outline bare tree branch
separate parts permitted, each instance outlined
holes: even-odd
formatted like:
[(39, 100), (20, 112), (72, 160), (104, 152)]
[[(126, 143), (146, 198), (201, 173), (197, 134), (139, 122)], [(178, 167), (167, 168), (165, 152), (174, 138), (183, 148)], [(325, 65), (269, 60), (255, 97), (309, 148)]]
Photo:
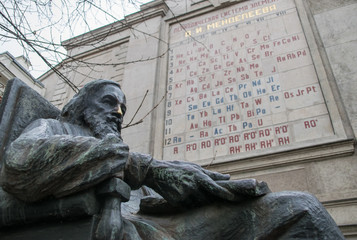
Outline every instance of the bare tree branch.
[[(67, 78), (59, 71), (54, 67), (53, 67), (51, 63), (48, 62), (46, 58), (44, 58), (42, 54), (28, 41), (25, 39), (27, 39), (25, 36), (17, 26), (8, 18), (1, 12), (0, 11), (0, 16), (2, 16), (16, 31), (19, 35), (23, 37), (24, 41), (25, 42), (38, 54), (41, 58), (53, 71), (57, 73), (57, 75), (61, 77), (72, 89), (74, 92), (78, 92), (79, 89)], [(1, 5), (3, 5), (2, 2)]]
[(128, 126), (132, 123), (135, 118), (137, 114), (141, 108), (146, 98), (149, 91), (150, 90), (147, 90), (140, 104), (132, 118), (126, 126)]
[(142, 123), (146, 117), (152, 113), (162, 102), (166, 97), (167, 93), (167, 91), (165, 94), (157, 104), (145, 115), (141, 119), (134, 123), (129, 125), (129, 124), (124, 126), (123, 129), (126, 128), (134, 126)]
[[(109, 0), (30, 0), (26, 1), (14, 0), (2, 0), (0, 3), (0, 19), (5, 20), (0, 22), (0, 44), (10, 40), (15, 40), (23, 47), (24, 55), (29, 56), (29, 54), (36, 53), (48, 67), (60, 77), (74, 92), (78, 92), (78, 88), (85, 80), (93, 79), (93, 75), (99, 75), (101, 71), (107, 67), (115, 67), (128, 64), (149, 61), (164, 57), (170, 50), (169, 44), (166, 39), (162, 39), (153, 34), (141, 30), (128, 23), (119, 10), (125, 13), (128, 4), (139, 9), (139, 4), (143, 4), (137, 0), (121, 0), (117, 1)], [(146, 39), (153, 38), (167, 46), (166, 50), (156, 56), (126, 61), (123, 59), (109, 59), (105, 62), (100, 62), (84, 57), (67, 54), (65, 48), (69, 49), (79, 47), (93, 47), (93, 49), (107, 51), (101, 44), (120, 27), (125, 27), (131, 31), (132, 36), (136, 37), (141, 33)], [(86, 32), (90, 35), (93, 34), (95, 41), (84, 43), (78, 43), (71, 41), (65, 45), (60, 44), (63, 39), (67, 39)], [(143, 118), (136, 122), (132, 123), (142, 107), (148, 93), (146, 93), (140, 105), (131, 120), (124, 128), (133, 126), (142, 123), (147, 116), (158, 107), (161, 102), (165, 99), (167, 92), (162, 98)], [(95, 36), (94, 35), (93, 28), (104, 26), (108, 27), (106, 33), (100, 36)], [(175, 15), (173, 11), (169, 8), (171, 14), (185, 32), (187, 31)], [(190, 35), (189, 37), (203, 46), (208, 49), (204, 44)], [(95, 19), (95, 25), (87, 19)], [(76, 79), (77, 85), (70, 80)], [(78, 32), (77, 29), (82, 29), (82, 32)], [(71, 72), (70, 79), (68, 78), (69, 72)]]

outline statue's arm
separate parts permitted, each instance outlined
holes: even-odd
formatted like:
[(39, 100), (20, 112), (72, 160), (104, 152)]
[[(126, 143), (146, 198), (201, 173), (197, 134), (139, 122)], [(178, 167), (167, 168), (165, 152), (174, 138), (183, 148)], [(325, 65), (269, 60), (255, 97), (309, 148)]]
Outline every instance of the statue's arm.
[(25, 201), (36, 201), (52, 195), (57, 197), (66, 195), (86, 189), (113, 175), (124, 168), (128, 154), (128, 147), (112, 135), (100, 140), (93, 137), (89, 137), (53, 134), (56, 132), (53, 128), (49, 126), (47, 120), (38, 120), (17, 139), (12, 143), (6, 152), (5, 159), (1, 175), (1, 184), (4, 189), (21, 199)]
[(179, 161), (161, 161), (153, 159), (151, 156), (137, 153), (130, 153), (130, 156), (126, 166), (124, 174), (126, 182), (134, 189), (139, 187), (145, 185), (153, 189), (167, 200), (172, 206), (197, 206), (209, 202), (215, 198), (230, 200), (234, 200), (234, 194), (218, 184), (217, 181), (229, 179), (229, 175), (219, 173), (206, 170), (196, 164)]

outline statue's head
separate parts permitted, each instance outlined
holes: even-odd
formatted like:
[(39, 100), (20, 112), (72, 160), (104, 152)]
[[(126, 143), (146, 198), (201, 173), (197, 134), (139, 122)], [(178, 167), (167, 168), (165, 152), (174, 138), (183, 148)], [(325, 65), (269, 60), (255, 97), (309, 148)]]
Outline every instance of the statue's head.
[(120, 138), (120, 133), (126, 108), (126, 101), (125, 96), (121, 89), (119, 84), (113, 81), (107, 80), (95, 80), (85, 85), (62, 110), (61, 115), (61, 120), (74, 124), (89, 127), (96, 137), (102, 138), (109, 133), (115, 134)]

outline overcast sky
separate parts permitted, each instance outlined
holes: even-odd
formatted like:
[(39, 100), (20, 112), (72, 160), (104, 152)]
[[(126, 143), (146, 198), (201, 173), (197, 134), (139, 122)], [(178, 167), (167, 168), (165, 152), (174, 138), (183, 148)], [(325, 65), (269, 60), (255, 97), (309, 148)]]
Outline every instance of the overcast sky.
[[(63, 41), (86, 32), (116, 21), (117, 20), (123, 19), (124, 15), (128, 15), (139, 10), (138, 8), (130, 4), (121, 2), (116, 0), (111, 1), (103, 0), (95, 0), (94, 2), (97, 6), (87, 6), (86, 13), (86, 24), (78, 18), (71, 24), (72, 29), (62, 27), (65, 26), (63, 12), (63, 5), (61, 6), (61, 0), (52, 0), (52, 6), (49, 8), (52, 22), (56, 22), (56, 24), (49, 28), (44, 28), (42, 27), (48, 25), (48, 21), (45, 18), (41, 17), (33, 6), (23, 6), (26, 11), (24, 15), (31, 26), (31, 31), (37, 34), (29, 37), (39, 37), (48, 41), (53, 41), (58, 44), (59, 44)], [(5, 43), (3, 38), (1, 38), (0, 47), (0, 53), (7, 51), (11, 53), (15, 57), (23, 55), (28, 56), (32, 66), (30, 73), (37, 78), (50, 69), (36, 53), (28, 51), (21, 46), (16, 40), (9, 40)], [(6, 11), (12, 15), (13, 7), (13, 0), (5, 0), (1, 3), (6, 6)], [(52, 64), (55, 65), (55, 61), (52, 54), (48, 52), (41, 52), (48, 59), (52, 59)], [(68, 10), (71, 12), (76, 5), (74, 0), (68, 0), (73, 8)], [(0, 17), (0, 23), (4, 24), (6, 20)], [(112, 5), (108, 6), (107, 2), (115, 2)], [(95, 9), (100, 3), (101, 10)], [(0, 29), (0, 34), (4, 35), (3, 29)], [(0, 5), (0, 11), (3, 12), (5, 11)], [(142, 3), (150, 1), (148, 0), (143, 0)], [(83, 12), (84, 7), (78, 10)], [(110, 14), (105, 14), (102, 10), (107, 12)], [(59, 51), (65, 51), (62, 47)], [(32, 12), (28, 10), (32, 8)]]

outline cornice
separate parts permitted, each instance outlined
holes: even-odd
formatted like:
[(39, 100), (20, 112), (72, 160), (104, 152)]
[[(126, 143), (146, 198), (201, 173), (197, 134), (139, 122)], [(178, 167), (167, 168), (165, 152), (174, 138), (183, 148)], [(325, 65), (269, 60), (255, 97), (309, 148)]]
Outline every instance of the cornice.
[[(6, 51), (6, 52), (0, 54), (1, 55), (9, 59), (11, 63), (9, 64), (11, 64), (24, 74), (28, 76), (28, 78), (32, 80), (33, 82), (33, 83), (42, 88), (44, 87), (44, 85), (34, 77), (32, 75), (27, 69), (22, 66), (10, 52)], [(7, 71), (12, 74), (7, 74), (7, 78), (10, 79), (15, 77), (15, 76), (5, 65), (1, 63), (2, 67), (4, 70), (3, 75), (5, 75)], [(26, 59), (28, 60), (27, 57)]]
[(1, 74), (9, 80), (15, 77), (15, 76), (5, 65), (0, 62), (0, 70)]
[[(252, 172), (268, 170), (273, 168), (291, 166), (316, 161), (322, 161), (336, 157), (352, 155), (355, 151), (355, 139), (347, 139), (343, 140), (322, 144), (314, 146), (295, 149), (288, 151), (283, 151), (260, 156), (256, 156), (240, 159), (231, 159), (231, 161), (210, 164), (210, 168), (211, 168), (223, 173), (227, 173), (236, 175), (245, 174)], [(200, 164), (205, 166), (208, 164)]]
[(66, 50), (70, 50), (77, 47), (89, 45), (97, 40), (103, 39), (107, 37), (126, 30), (131, 29), (134, 25), (152, 18), (159, 16), (164, 17), (167, 13), (169, 9), (164, 1), (156, 1), (146, 4), (142, 5), (140, 11), (124, 17), (124, 19), (113, 23), (83, 34), (73, 38), (66, 40), (62, 42), (62, 46), (66, 48)]

